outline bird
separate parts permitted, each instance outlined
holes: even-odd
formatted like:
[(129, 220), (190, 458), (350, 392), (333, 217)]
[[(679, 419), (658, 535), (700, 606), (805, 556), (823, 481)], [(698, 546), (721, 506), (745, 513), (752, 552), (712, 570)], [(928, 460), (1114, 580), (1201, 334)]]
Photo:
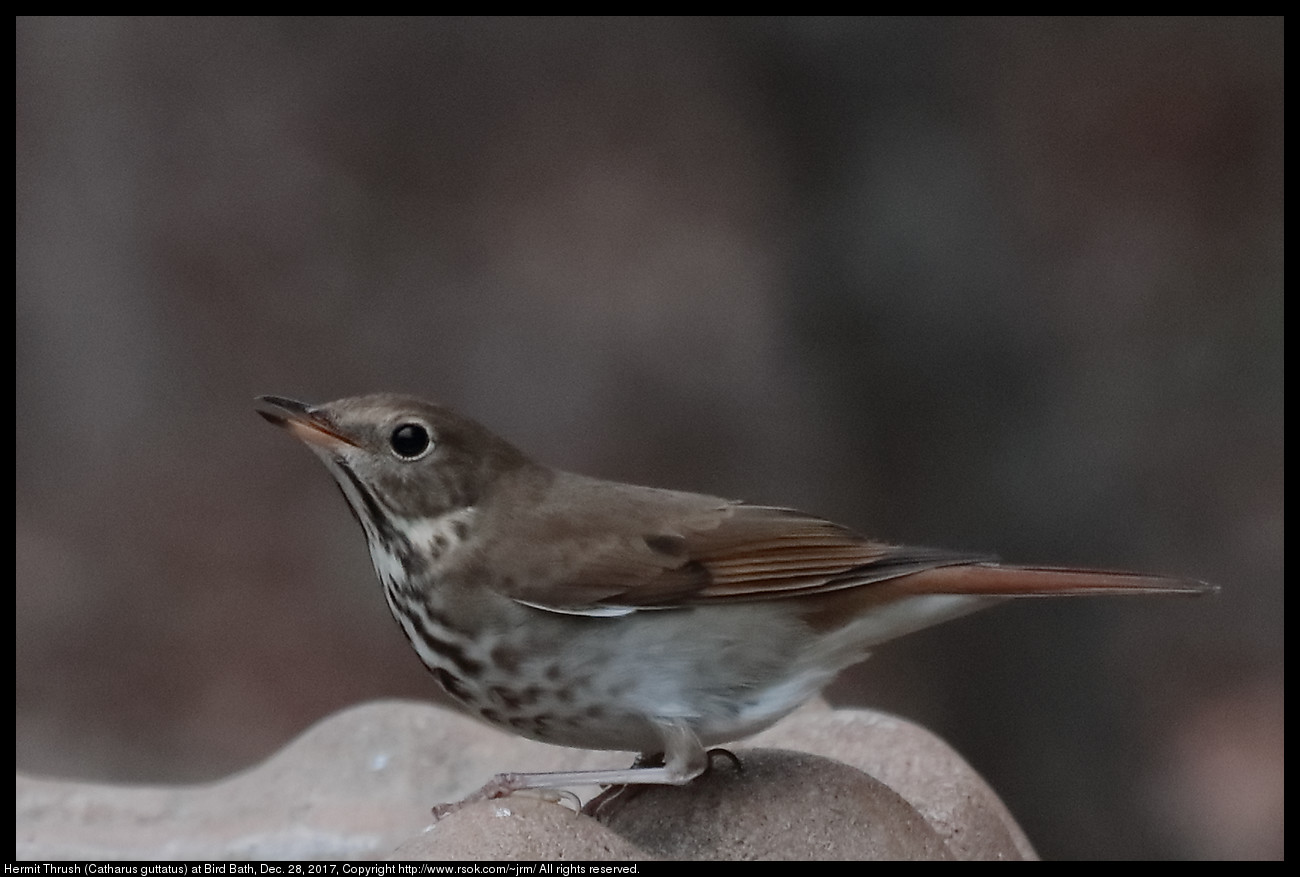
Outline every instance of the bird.
[(306, 444), (325, 464), (362, 528), (387, 605), (416, 654), (449, 696), (468, 714), (512, 734), (562, 746), (640, 753), (629, 769), (497, 774), (465, 802), (527, 790), (584, 785), (684, 785), (708, 770), (712, 748), (762, 731), (795, 709), (883, 642), (1015, 597), (1204, 594), (1216, 588), (1198, 580), (1120, 571), (1004, 565), (991, 555), (891, 544), (799, 510), (603, 480), (546, 467), (484, 426), (443, 406), (398, 394), (373, 394), (313, 405), (278, 396), (258, 396), (258, 413)]

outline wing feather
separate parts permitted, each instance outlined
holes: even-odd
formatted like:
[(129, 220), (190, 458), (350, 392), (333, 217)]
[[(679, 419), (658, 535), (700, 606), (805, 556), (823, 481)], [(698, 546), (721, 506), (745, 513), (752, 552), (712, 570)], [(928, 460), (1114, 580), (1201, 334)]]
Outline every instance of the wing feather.
[(991, 557), (877, 543), (833, 522), (788, 509), (750, 505), (708, 496), (612, 484), (565, 474), (542, 494), (526, 516), (494, 516), (503, 524), (488, 542), (495, 546), (491, 562), (478, 565), (480, 579), (488, 574), (493, 589), (528, 605), (557, 611), (584, 613), (619, 607), (666, 609), (696, 604), (781, 599), (858, 587), (938, 567), (990, 561)]

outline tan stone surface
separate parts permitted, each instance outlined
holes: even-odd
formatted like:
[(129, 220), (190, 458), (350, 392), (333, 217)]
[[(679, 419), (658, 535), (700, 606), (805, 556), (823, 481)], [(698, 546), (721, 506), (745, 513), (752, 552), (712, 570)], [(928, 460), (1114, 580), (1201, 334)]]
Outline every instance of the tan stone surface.
[(326, 718), (265, 762), (220, 782), (188, 787), (116, 786), (16, 777), (16, 857), (20, 859), (370, 859), (383, 857), (447, 859), (812, 858), (1032, 858), (1032, 849), (991, 789), (945, 744), (918, 726), (879, 713), (808, 707), (744, 744), (792, 751), (735, 747), (744, 769), (718, 758), (710, 774), (683, 788), (650, 788), (610, 803), (598, 821), (559, 803), (524, 794), (465, 807), (434, 825), (429, 807), (467, 795), (500, 770), (590, 769), (630, 764), (629, 754), (560, 749), (512, 738), (451, 712), (425, 704), (389, 701), (361, 705)]
[(955, 859), (1037, 858), (1030, 842), (998, 796), (969, 764), (947, 743), (924, 728), (897, 717), (876, 711), (847, 709), (833, 710), (820, 703), (802, 709), (786, 720), (746, 741), (747, 745), (770, 746), (818, 754), (848, 764), (883, 782), (912, 804), (941, 835)]
[(431, 828), (409, 840), (387, 857), (393, 859), (465, 860), (470, 859), (558, 860), (573, 861), (596, 860), (642, 860), (651, 858), (649, 853), (598, 822), (565, 806), (521, 793), (506, 799), (478, 802), (448, 815)]
[(634, 794), (606, 823), (656, 857), (673, 859), (788, 860), (846, 859), (851, 860), (908, 859), (949, 859), (942, 837), (902, 797), (881, 782), (842, 763), (811, 754), (779, 750), (739, 750), (740, 770), (725, 759), (715, 759), (711, 772), (688, 787), (648, 787)]

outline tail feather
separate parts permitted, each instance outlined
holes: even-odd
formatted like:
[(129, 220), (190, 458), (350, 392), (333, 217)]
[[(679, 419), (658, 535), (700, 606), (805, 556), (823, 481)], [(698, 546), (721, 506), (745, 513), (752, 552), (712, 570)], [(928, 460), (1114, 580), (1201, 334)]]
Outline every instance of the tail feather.
[(1118, 594), (1173, 594), (1196, 595), (1217, 591), (1218, 587), (1201, 581), (1129, 572), (1068, 568), (1006, 566), (988, 563), (979, 563), (935, 568), (897, 580), (900, 587), (917, 594), (963, 594), (983, 596), (1084, 596)]

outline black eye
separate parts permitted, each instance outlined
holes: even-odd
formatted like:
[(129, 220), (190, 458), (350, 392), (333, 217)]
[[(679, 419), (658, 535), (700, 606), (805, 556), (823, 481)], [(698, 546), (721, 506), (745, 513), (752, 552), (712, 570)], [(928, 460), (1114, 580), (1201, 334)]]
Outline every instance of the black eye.
[(400, 425), (394, 429), (390, 436), (390, 445), (395, 455), (404, 460), (415, 460), (424, 455), (432, 447), (432, 440), (426, 427), (418, 422), (409, 422)]

